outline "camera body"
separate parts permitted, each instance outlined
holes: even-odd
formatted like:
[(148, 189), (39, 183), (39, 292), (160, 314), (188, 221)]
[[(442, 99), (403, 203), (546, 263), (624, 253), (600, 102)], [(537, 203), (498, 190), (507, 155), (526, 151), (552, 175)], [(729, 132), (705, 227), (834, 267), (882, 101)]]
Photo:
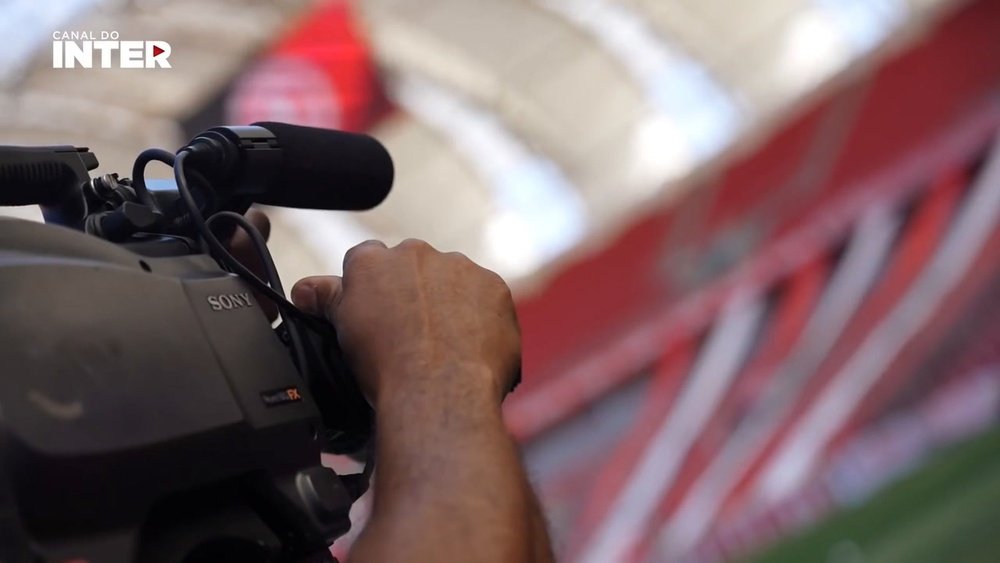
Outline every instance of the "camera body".
[[(341, 360), (333, 328), (319, 319), (297, 325), (305, 340), (293, 355), (288, 316), (275, 328), (261, 309), (253, 287), (205, 252), (195, 237), (185, 236), (179, 220), (157, 222), (170, 228), (129, 228), (123, 240), (112, 242), (84, 232), (94, 216), (126, 218), (138, 201), (127, 180), (114, 188), (119, 198), (95, 211), (96, 184), (84, 172), (96, 166), (96, 158), (85, 160), (83, 168), (73, 159), (87, 150), (63, 151), (55, 158), (73, 161), (72, 167), (18, 168), (10, 164), (26, 154), (21, 147), (0, 147), (0, 191), (10, 193), (10, 184), (64, 183), (73, 189), (52, 191), (42, 203), (47, 218), (70, 216), (74, 228), (0, 217), (0, 524), (0, 559), (4, 561), (201, 562), (331, 561), (328, 545), (350, 528), (349, 507), (367, 489), (368, 473), (342, 476), (320, 464), (321, 452), (363, 454), (370, 438), (371, 412)], [(80, 196), (89, 214), (79, 217)]]

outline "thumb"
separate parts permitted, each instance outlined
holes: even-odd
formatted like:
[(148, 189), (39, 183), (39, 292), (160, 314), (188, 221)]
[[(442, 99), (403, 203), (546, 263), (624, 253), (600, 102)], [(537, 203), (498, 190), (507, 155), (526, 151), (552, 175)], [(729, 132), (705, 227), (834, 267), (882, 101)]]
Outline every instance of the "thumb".
[(291, 297), (294, 304), (304, 312), (329, 318), (332, 314), (332, 310), (339, 302), (342, 291), (342, 278), (338, 276), (311, 276), (301, 280), (294, 285), (291, 291)]

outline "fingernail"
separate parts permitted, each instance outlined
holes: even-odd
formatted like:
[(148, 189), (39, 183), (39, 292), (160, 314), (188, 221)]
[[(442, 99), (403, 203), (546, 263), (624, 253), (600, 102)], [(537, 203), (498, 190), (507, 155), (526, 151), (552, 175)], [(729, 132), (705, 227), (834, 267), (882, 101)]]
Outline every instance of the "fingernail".
[(318, 314), (318, 299), (316, 291), (314, 287), (310, 285), (303, 285), (298, 287), (293, 291), (292, 298), (294, 304), (302, 311), (312, 314)]

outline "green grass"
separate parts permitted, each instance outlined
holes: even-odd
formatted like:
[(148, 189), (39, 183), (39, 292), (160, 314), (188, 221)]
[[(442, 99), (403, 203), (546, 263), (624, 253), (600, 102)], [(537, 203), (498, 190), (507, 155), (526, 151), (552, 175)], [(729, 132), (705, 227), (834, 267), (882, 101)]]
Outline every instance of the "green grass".
[(814, 527), (759, 554), (750, 561), (760, 563), (1000, 563), (1000, 430), (993, 430), (981, 436), (933, 455), (922, 468), (881, 491), (863, 505), (837, 513)]

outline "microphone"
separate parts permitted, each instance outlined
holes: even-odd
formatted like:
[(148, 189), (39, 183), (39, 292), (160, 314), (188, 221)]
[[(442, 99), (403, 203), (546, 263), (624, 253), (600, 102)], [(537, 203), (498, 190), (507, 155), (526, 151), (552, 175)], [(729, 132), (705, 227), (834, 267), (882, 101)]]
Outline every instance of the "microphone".
[(259, 122), (252, 125), (265, 128), (274, 134), (283, 153), (278, 173), (272, 185), (277, 184), (276, 188), (268, 191), (257, 202), (278, 206), (346, 210), (367, 210), (375, 207), (387, 197), (394, 179), (394, 166), (389, 153), (379, 141), (368, 135), (273, 122)]
[(246, 197), (255, 202), (276, 206), (334, 210), (364, 210), (373, 208), (383, 201), (390, 191), (394, 176), (394, 167), (388, 151), (375, 139), (367, 135), (274, 122), (260, 122), (247, 126), (216, 127), (199, 134), (183, 149), (192, 153), (189, 158), (192, 168), (212, 179), (214, 186), (228, 192), (227, 196)]

